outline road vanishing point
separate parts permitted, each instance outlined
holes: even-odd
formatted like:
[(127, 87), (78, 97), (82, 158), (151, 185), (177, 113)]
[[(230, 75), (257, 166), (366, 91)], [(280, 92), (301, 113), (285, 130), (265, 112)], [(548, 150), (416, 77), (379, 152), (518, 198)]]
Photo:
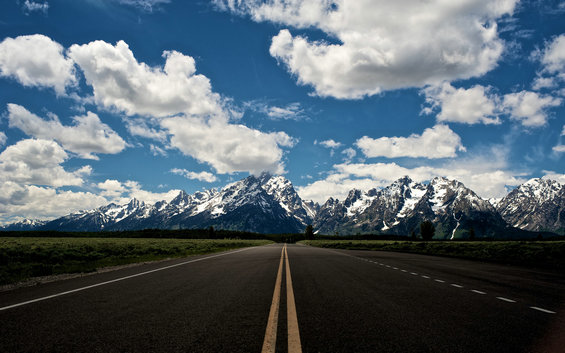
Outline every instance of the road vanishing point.
[(565, 274), (456, 259), (402, 253), (350, 250), (332, 250), (293, 244), (274, 244), (129, 267), (114, 271), (0, 292), (0, 352), (450, 352), (551, 352), (565, 352)]

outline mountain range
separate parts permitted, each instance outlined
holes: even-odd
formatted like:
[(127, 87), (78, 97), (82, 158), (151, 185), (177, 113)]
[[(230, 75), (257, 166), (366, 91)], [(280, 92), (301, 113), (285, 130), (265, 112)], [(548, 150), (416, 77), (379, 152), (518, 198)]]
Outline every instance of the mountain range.
[(191, 194), (181, 191), (171, 202), (160, 201), (151, 205), (135, 199), (123, 205), (113, 203), (96, 209), (77, 212), (47, 222), (26, 220), (4, 226), (0, 230), (116, 231), (156, 228), (167, 229), (188, 229), (213, 227), (219, 229), (248, 231), (262, 233), (301, 233), (308, 224), (312, 224), (317, 234), (383, 234), (403, 236), (418, 235), (420, 223), (427, 219), (436, 226), (435, 239), (467, 239), (473, 234), (478, 238), (534, 237), (535, 232), (550, 232), (565, 235), (565, 186), (555, 181), (543, 179), (532, 179), (516, 188), (501, 200), (494, 202), (483, 199), (459, 181), (438, 177), (426, 184), (413, 181), (407, 176), (397, 180), (385, 188), (365, 191), (352, 189), (344, 201), (330, 198), (322, 205), (301, 199), (290, 181), (283, 177), (264, 173), (259, 176), (251, 176), (228, 185), (218, 191), (214, 189)]

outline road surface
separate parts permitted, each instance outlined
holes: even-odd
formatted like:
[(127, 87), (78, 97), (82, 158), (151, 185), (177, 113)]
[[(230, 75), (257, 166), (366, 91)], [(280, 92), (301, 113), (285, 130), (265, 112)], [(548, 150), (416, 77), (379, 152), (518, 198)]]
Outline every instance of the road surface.
[(41, 351), (58, 352), (347, 352), (565, 352), (565, 275), (541, 271), (455, 259), (386, 252), (333, 250), (296, 245), (273, 244), (259, 247), (143, 265), (95, 275), (44, 284), (0, 293), (0, 352)]

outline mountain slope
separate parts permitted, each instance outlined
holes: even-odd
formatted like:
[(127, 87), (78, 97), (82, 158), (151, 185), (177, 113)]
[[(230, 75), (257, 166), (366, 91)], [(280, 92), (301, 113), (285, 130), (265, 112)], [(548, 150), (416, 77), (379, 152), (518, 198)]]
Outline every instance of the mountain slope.
[(331, 199), (322, 206), (314, 223), (321, 233), (379, 233), (399, 235), (408, 235), (412, 233), (419, 233), (419, 224), (425, 220), (431, 220), (436, 226), (436, 238), (454, 239), (467, 237), (471, 227), (478, 237), (488, 237), (497, 235), (504, 231), (506, 225), (498, 213), (490, 203), (482, 199), (460, 182), (443, 178), (435, 178), (427, 185), (415, 182), (408, 177), (404, 177), (381, 190), (373, 189), (367, 192), (352, 189), (344, 203)]
[(419, 234), (419, 225), (425, 220), (431, 220), (436, 228), (436, 239), (467, 239), (473, 231), (477, 238), (486, 237), (506, 238), (511, 237), (533, 237), (528, 231), (565, 233), (565, 187), (558, 182), (541, 179), (533, 179), (515, 189), (504, 198), (494, 204), (481, 198), (458, 181), (439, 177), (431, 180), (428, 184), (418, 183), (407, 177), (400, 178), (385, 188), (366, 191), (352, 189), (344, 201), (330, 198), (322, 206), (302, 200), (289, 180), (281, 176), (272, 176), (266, 173), (256, 177), (251, 176), (228, 185), (219, 190), (198, 191), (191, 195), (181, 191), (174, 199), (150, 204), (134, 199), (124, 205), (110, 204), (96, 209), (77, 212), (48, 222), (24, 221), (1, 227), (0, 230), (116, 231), (156, 228), (167, 229), (214, 228), (265, 233), (300, 233), (311, 223), (318, 234), (352, 234), (363, 233), (401, 235)]
[(497, 203), (497, 209), (506, 222), (512, 226), (521, 229), (531, 231), (547, 231), (565, 234), (565, 186), (556, 181), (541, 179), (532, 179), (518, 187)]
[(213, 227), (229, 230), (241, 230), (264, 233), (293, 233), (302, 232), (307, 224), (311, 223), (313, 216), (312, 205), (302, 201), (289, 181), (281, 176), (272, 176), (268, 174), (263, 174), (258, 177), (252, 176), (228, 185), (219, 191), (211, 190), (189, 194), (182, 191), (170, 202), (161, 201), (151, 205), (134, 199), (125, 205), (110, 204), (93, 210), (78, 212), (52, 221), (39, 228), (67, 231), (115, 231), (154, 228), (172, 229), (203, 228)]

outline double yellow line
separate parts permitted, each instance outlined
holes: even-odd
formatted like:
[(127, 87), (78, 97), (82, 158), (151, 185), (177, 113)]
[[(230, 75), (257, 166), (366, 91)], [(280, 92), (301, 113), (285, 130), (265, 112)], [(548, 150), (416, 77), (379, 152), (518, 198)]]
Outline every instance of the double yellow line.
[(281, 251), (281, 255), (272, 302), (271, 306), (264, 340), (262, 349), (262, 353), (274, 353), (276, 346), (277, 329), (280, 303), (280, 299), (282, 283), (282, 277), (283, 259), (286, 259), (286, 283), (287, 305), (287, 321), (288, 343), (288, 353), (302, 353), (301, 346), (298, 323), (294, 295), (291, 276), (286, 243)]

